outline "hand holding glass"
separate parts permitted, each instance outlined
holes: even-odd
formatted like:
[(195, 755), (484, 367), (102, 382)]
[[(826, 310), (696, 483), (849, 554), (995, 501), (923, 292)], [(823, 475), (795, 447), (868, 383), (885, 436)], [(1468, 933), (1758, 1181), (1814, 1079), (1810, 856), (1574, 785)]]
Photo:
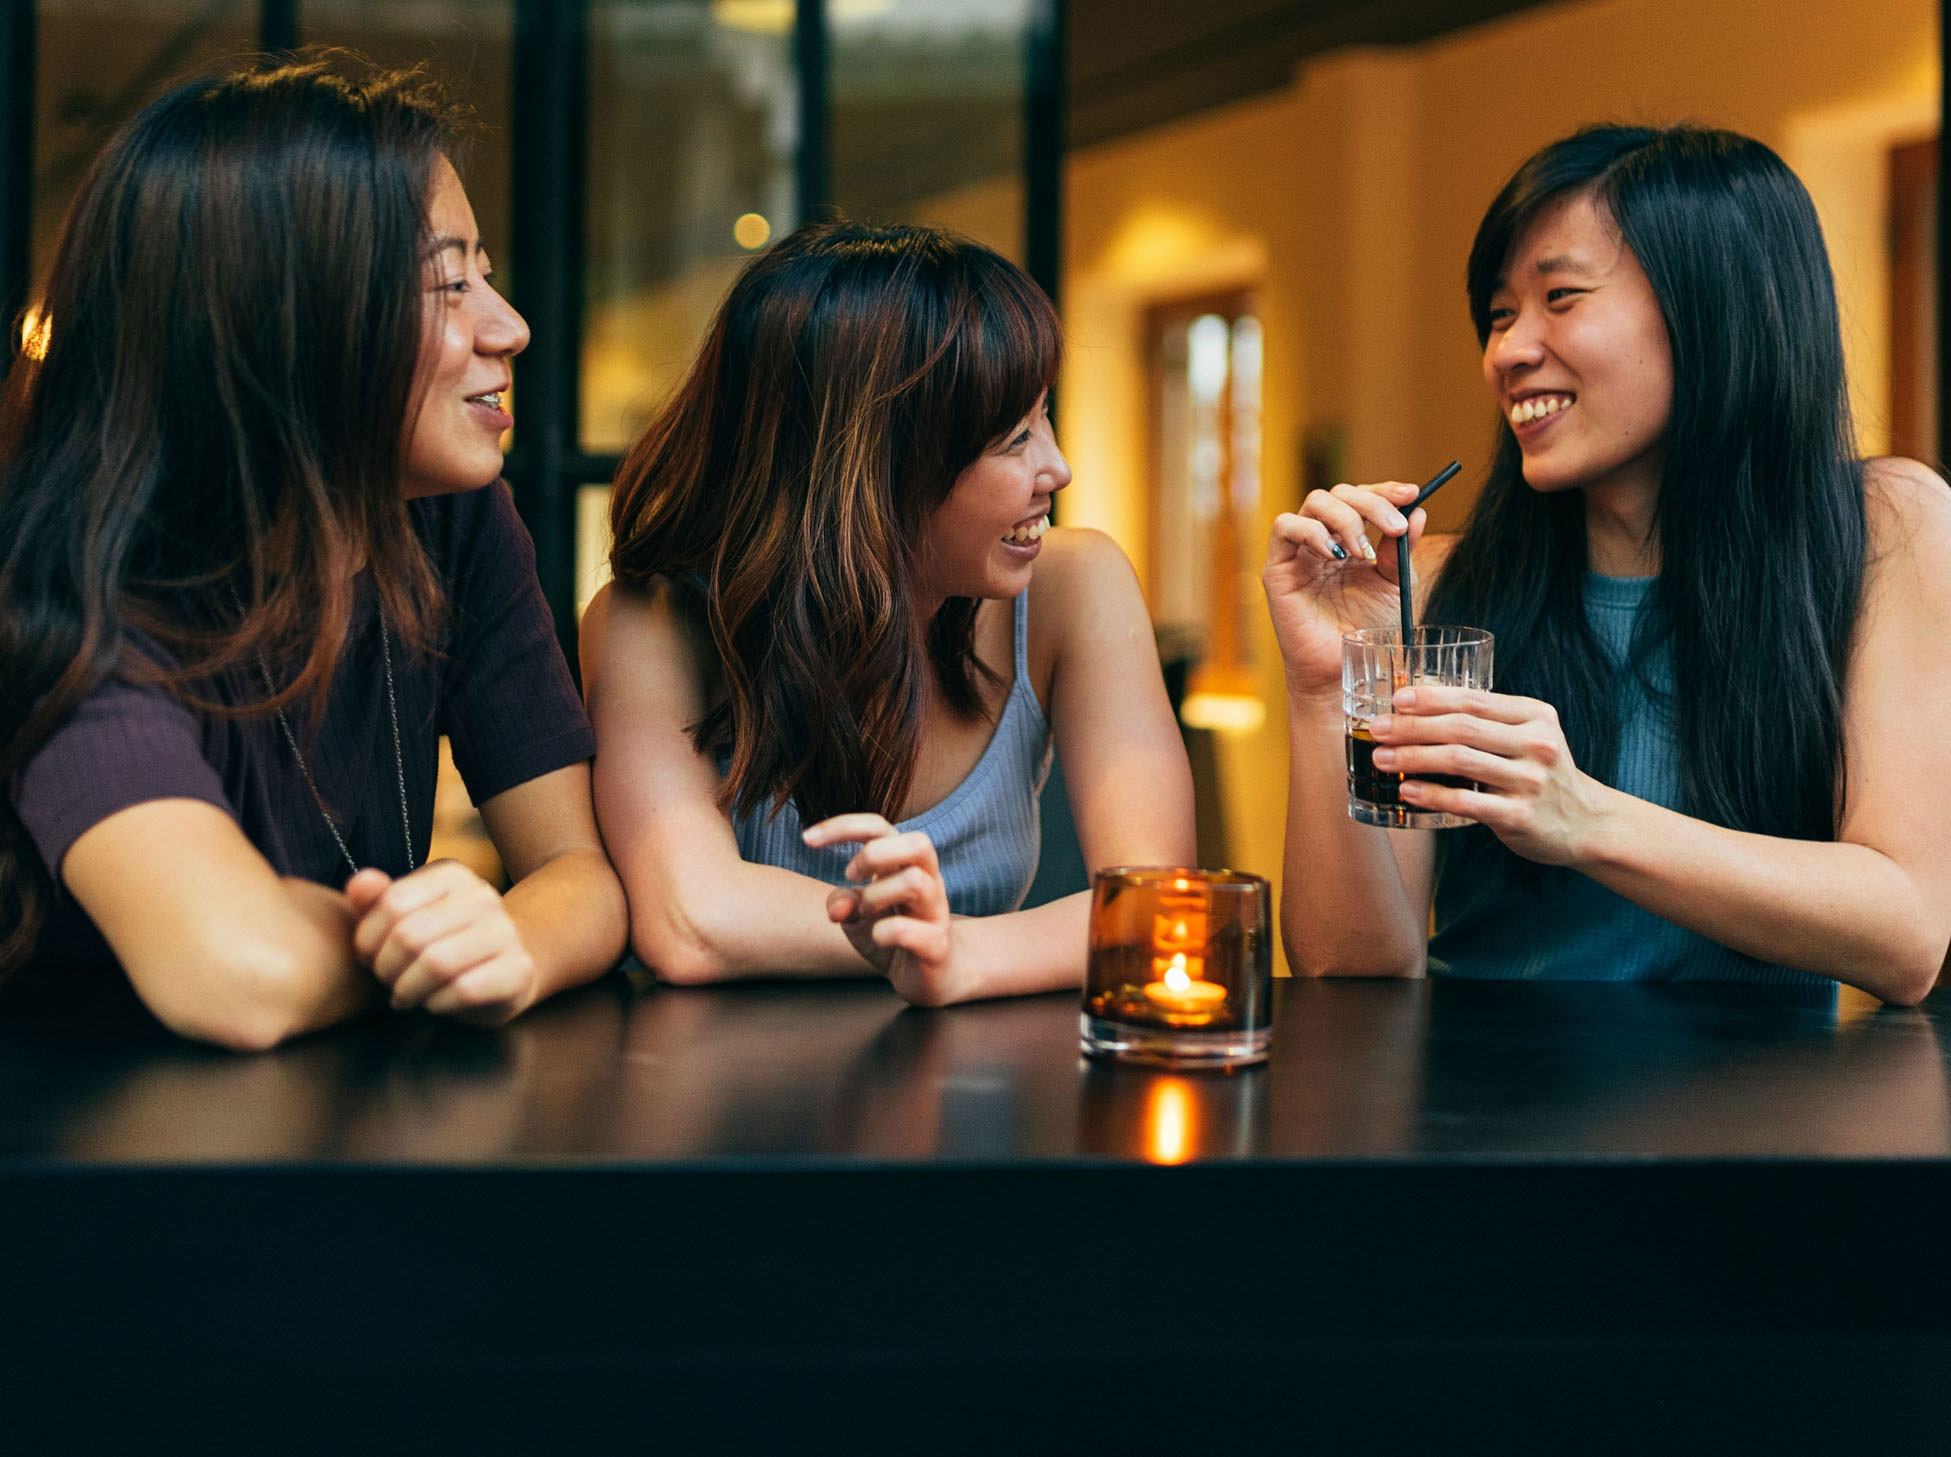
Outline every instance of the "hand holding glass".
[[(1416, 808), (1403, 802), (1399, 791), (1405, 775), (1378, 770), (1372, 762), (1376, 746), (1369, 728), (1374, 718), (1390, 712), (1395, 692), (1416, 682), (1488, 690), (1492, 685), (1493, 635), (1482, 629), (1426, 625), (1413, 627), (1408, 640), (1398, 627), (1361, 629), (1342, 636), (1342, 674), (1350, 817), (1360, 822), (1395, 828), (1449, 828), (1474, 823), (1455, 813)], [(1470, 790), (1479, 786), (1456, 776), (1433, 774), (1416, 776), (1431, 783)]]

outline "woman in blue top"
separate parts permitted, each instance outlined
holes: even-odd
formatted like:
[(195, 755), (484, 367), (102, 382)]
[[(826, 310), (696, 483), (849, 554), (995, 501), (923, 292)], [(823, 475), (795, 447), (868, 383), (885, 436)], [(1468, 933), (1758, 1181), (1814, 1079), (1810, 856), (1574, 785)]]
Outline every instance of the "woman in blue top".
[[(1951, 491), (1915, 461), (1855, 457), (1833, 284), (1813, 205), (1795, 176), (1762, 144), (1724, 131), (1605, 127), (1557, 142), (1526, 162), (1487, 211), (1469, 259), (1469, 294), (1489, 385), (1503, 415), (1497, 461), (1463, 536), (1423, 541), (1411, 484), (1338, 485), (1277, 520), (1264, 579), (1287, 666), (1292, 732), (1283, 930), (1291, 963), (1309, 973), (1804, 981), (1809, 972), (1909, 1004), (1930, 990), (1951, 938), (1951, 672), (1940, 625), (1951, 615)], [(1346, 817), (1337, 641), (1345, 629), (1396, 621), (1393, 550), (1373, 551), (1367, 530), (1412, 540), (1425, 620), (1486, 626), (1496, 633), (1497, 692), (1410, 687), (1374, 725), (1378, 768), (1474, 780), (1477, 790), (1406, 781), (1406, 802), (1465, 814), (1481, 827), (1455, 832), (1375, 831)]]
[(602, 834), (626, 885), (635, 953), (662, 978), (682, 984), (775, 974), (885, 974), (906, 998), (926, 1005), (1078, 984), (1084, 971), (1086, 896), (1019, 911), (1038, 857), (1037, 799), (1054, 736), (1087, 864), (1186, 863), (1194, 851), (1191, 785), (1137, 583), (1117, 546), (1094, 532), (1047, 529), (1052, 498), (1071, 480), (1045, 411), (1062, 348), (1052, 305), (1020, 270), (988, 249), (929, 228), (825, 223), (800, 228), (751, 265), (730, 291), (688, 380), (624, 461), (613, 504), (615, 584), (594, 601), (583, 624), (585, 688), (598, 739), (596, 794)]

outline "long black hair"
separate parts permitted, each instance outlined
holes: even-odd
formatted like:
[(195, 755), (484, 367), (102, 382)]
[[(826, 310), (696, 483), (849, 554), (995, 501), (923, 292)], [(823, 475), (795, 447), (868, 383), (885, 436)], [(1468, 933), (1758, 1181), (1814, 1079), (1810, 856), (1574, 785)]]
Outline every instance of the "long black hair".
[[(1845, 683), (1869, 550), (1861, 465), (1856, 456), (1833, 283), (1817, 216), (1804, 186), (1768, 147), (1735, 133), (1685, 126), (1664, 129), (1595, 126), (1549, 146), (1526, 161), (1486, 211), (1469, 258), (1468, 295), (1480, 341), (1488, 340), (1490, 299), (1523, 230), (1562, 199), (1588, 194), (1643, 268), (1662, 312), (1672, 352), (1673, 394), (1655, 517), (1660, 569), (1626, 667), (1640, 673), (1657, 642), (1671, 645), (1670, 705), (1684, 811), (1715, 823), (1773, 836), (1833, 839), (1842, 809)], [(1582, 588), (1587, 562), (1583, 492), (1533, 492), (1506, 421), (1485, 490), (1435, 589), (1431, 619), (1470, 623), (1496, 632), (1498, 690), (1542, 699), (1556, 707), (1577, 763), (1608, 778), (1618, 754), (1615, 675), (1585, 617)]]
[[(165, 683), (200, 711), (226, 713), (195, 685), (253, 659), (292, 665), (291, 683), (269, 703), (307, 699), (317, 714), (347, 634), (356, 569), (368, 565), (393, 626), (418, 645), (429, 642), (440, 595), (401, 498), (402, 456), (421, 341), (426, 208), (438, 157), (453, 150), (453, 113), (423, 76), (374, 72), (334, 55), (185, 84), (149, 104), (112, 138), (79, 188), (54, 255), (36, 335), (14, 359), (0, 403), (0, 975), (27, 958), (45, 916), (51, 883), (3, 787), (39, 745), (111, 673)], [(168, 663), (132, 646), (135, 633), (160, 647)]]

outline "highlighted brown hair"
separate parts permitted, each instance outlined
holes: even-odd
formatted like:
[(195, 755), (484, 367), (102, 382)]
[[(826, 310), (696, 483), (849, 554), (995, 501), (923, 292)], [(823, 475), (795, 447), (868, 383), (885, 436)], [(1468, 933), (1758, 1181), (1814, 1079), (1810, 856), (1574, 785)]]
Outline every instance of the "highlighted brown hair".
[(861, 809), (896, 817), (914, 776), (925, 672), (954, 713), (977, 716), (985, 670), (973, 651), (976, 599), (951, 599), (924, 622), (917, 601), (917, 554), (926, 524), (966, 467), (1025, 418), (1054, 379), (1062, 355), (1059, 325), (1049, 300), (1021, 270), (986, 247), (931, 228), (826, 222), (802, 226), (753, 263), (732, 288), (684, 385), (626, 457), (612, 504), (617, 579), (640, 586), (659, 576), (698, 585), (724, 691), (692, 731), (699, 750), (730, 759), (722, 798), (740, 813), (793, 799), (806, 820)]

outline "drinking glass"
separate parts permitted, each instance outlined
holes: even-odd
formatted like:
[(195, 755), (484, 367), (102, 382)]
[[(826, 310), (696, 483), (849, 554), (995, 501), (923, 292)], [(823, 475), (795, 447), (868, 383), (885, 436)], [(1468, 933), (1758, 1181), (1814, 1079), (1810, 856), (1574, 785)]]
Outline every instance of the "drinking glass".
[[(1369, 727), (1375, 716), (1390, 712), (1395, 691), (1415, 683), (1485, 689), (1492, 687), (1493, 636), (1485, 630), (1462, 627), (1417, 625), (1406, 644), (1400, 627), (1362, 629), (1342, 636), (1342, 671), (1349, 816), (1359, 822), (1395, 828), (1449, 828), (1474, 823), (1461, 815), (1408, 805), (1399, 796), (1404, 774), (1378, 771), (1372, 762), (1375, 746)], [(1471, 789), (1477, 785), (1456, 775), (1416, 775), (1428, 783)]]

